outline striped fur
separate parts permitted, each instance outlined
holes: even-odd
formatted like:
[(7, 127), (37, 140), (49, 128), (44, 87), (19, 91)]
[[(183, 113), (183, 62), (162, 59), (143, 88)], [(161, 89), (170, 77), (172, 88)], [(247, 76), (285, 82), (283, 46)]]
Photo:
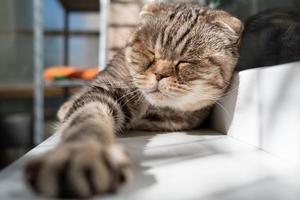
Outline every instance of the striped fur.
[[(222, 11), (216, 11), (194, 5), (174, 4), (152, 4), (144, 7), (141, 13), (141, 23), (128, 42), (127, 46), (115, 56), (104, 71), (99, 76), (62, 106), (58, 114), (61, 124), (59, 131), (62, 135), (62, 142), (57, 148), (43, 156), (28, 163), (26, 170), (27, 179), (36, 191), (52, 196), (86, 197), (96, 193), (108, 192), (116, 189), (130, 177), (130, 162), (124, 150), (116, 144), (115, 135), (120, 134), (129, 129), (137, 129), (154, 131), (159, 130), (168, 131), (192, 129), (199, 125), (207, 116), (211, 107), (226, 91), (230, 82), (233, 70), (238, 58), (238, 50), (242, 26), (239, 20)], [(49, 184), (44, 182), (49, 180)]]

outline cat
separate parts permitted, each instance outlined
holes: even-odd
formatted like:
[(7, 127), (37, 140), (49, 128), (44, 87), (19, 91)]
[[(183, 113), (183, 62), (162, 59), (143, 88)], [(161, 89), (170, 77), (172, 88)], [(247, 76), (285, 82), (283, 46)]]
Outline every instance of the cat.
[(284, 8), (278, 8), (263, 11), (247, 19), (245, 23), (245, 30), (242, 37), (240, 51), (240, 58), (237, 65), (236, 70), (242, 70), (259, 67), (271, 66), (300, 60), (300, 35), (299, 37), (300, 29), (300, 15), (298, 9)]
[(188, 130), (197, 127), (207, 116), (211, 107), (227, 91), (238, 57), (238, 51), (243, 25), (241, 21), (225, 12), (189, 4), (172, 4), (154, 3), (145, 5), (141, 12), (141, 22), (123, 50), (116, 54), (105, 70), (100, 73), (98, 77), (62, 106), (58, 113), (58, 117), (61, 122), (58, 131), (61, 135), (61, 142), (56, 148), (41, 156), (29, 160), (25, 168), (25, 177), (34, 190), (45, 195), (53, 197), (88, 197), (92, 195), (115, 191), (132, 177), (131, 161), (123, 147), (116, 142), (115, 135), (121, 134), (130, 129), (157, 131), (165, 131)]

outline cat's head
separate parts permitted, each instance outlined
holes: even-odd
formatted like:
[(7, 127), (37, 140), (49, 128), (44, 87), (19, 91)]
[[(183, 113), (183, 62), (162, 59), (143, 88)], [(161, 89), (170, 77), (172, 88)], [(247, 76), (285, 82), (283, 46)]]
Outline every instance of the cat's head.
[(228, 85), (238, 58), (238, 51), (239, 43), (243, 27), (242, 23), (236, 18), (223, 11), (213, 10), (195, 5), (175, 4), (149, 4), (144, 7), (141, 13), (141, 22), (138, 28), (130, 39), (126, 51), (126, 56), (128, 67), (133, 78), (133, 82), (143, 94), (148, 101), (155, 106), (166, 106), (186, 111), (204, 107), (213, 104), (224, 92)]

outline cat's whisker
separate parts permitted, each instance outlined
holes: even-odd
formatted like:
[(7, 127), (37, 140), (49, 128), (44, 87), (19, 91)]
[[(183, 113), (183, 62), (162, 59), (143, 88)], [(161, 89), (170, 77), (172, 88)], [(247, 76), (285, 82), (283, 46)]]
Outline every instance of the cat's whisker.
[(223, 80), (225, 83), (230, 84), (231, 84), (231, 81)]
[(137, 91), (133, 91), (131, 92), (126, 94), (118, 98), (116, 101), (119, 102), (126, 97), (134, 93), (135, 92)]
[(221, 99), (219, 97), (215, 97), (203, 95), (200, 96), (205, 98), (198, 98), (198, 100), (208, 100), (217, 101)]
[(221, 109), (224, 110), (224, 111), (228, 118), (231, 118), (231, 116), (229, 112), (225, 107), (225, 106), (220, 103), (221, 102), (216, 101), (216, 103), (215, 101), (216, 105), (220, 106)]
[(133, 96), (128, 99), (122, 104), (121, 103), (121, 108), (122, 108), (133, 99), (137, 97), (137, 94), (133, 94)]
[(142, 95), (140, 95), (136, 102), (136, 104), (138, 104), (143, 101), (141, 100), (144, 100), (144, 96)]
[(187, 89), (191, 89), (191, 87), (190, 86), (186, 84), (182, 84), (175, 82), (176, 83), (172, 83), (169, 85), (176, 87), (184, 89), (189, 88)]
[(226, 96), (236, 91), (237, 89), (238, 91), (239, 86), (237, 86), (233, 88), (227, 91), (227, 92), (222, 95), (222, 97)]
[(219, 101), (220, 99), (219, 98), (215, 98), (207, 96), (204, 96), (204, 98), (200, 98), (199, 100), (210, 100), (214, 102), (216, 106), (217, 104), (223, 111), (224, 109), (224, 111), (227, 116), (228, 117), (230, 118), (231, 116), (229, 112), (224, 106), (225, 105), (222, 105)]
[(122, 96), (115, 101), (120, 102), (120, 100), (121, 100), (126, 97), (138, 91), (138, 89), (136, 89)]
[(122, 105), (121, 104), (121, 109), (132, 100), (136, 98), (139, 94), (137, 94), (139, 93), (135, 94)]

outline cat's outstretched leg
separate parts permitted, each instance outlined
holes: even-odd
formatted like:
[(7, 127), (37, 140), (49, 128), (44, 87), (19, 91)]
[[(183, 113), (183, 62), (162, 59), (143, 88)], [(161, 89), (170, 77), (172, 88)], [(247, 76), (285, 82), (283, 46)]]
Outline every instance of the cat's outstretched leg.
[[(131, 163), (127, 154), (121, 146), (115, 141), (115, 133), (124, 123), (124, 115), (120, 105), (109, 96), (109, 91), (107, 94), (101, 93), (94, 93), (90, 91), (87, 96), (78, 97), (78, 99), (73, 102), (74, 106), (69, 108), (69, 112), (58, 131), (62, 133), (62, 141), (56, 148), (43, 155), (29, 160), (25, 168), (25, 177), (34, 190), (47, 196), (54, 197), (88, 197), (92, 195), (114, 191), (131, 178)], [(81, 104), (80, 98), (85, 99), (85, 103)]]

